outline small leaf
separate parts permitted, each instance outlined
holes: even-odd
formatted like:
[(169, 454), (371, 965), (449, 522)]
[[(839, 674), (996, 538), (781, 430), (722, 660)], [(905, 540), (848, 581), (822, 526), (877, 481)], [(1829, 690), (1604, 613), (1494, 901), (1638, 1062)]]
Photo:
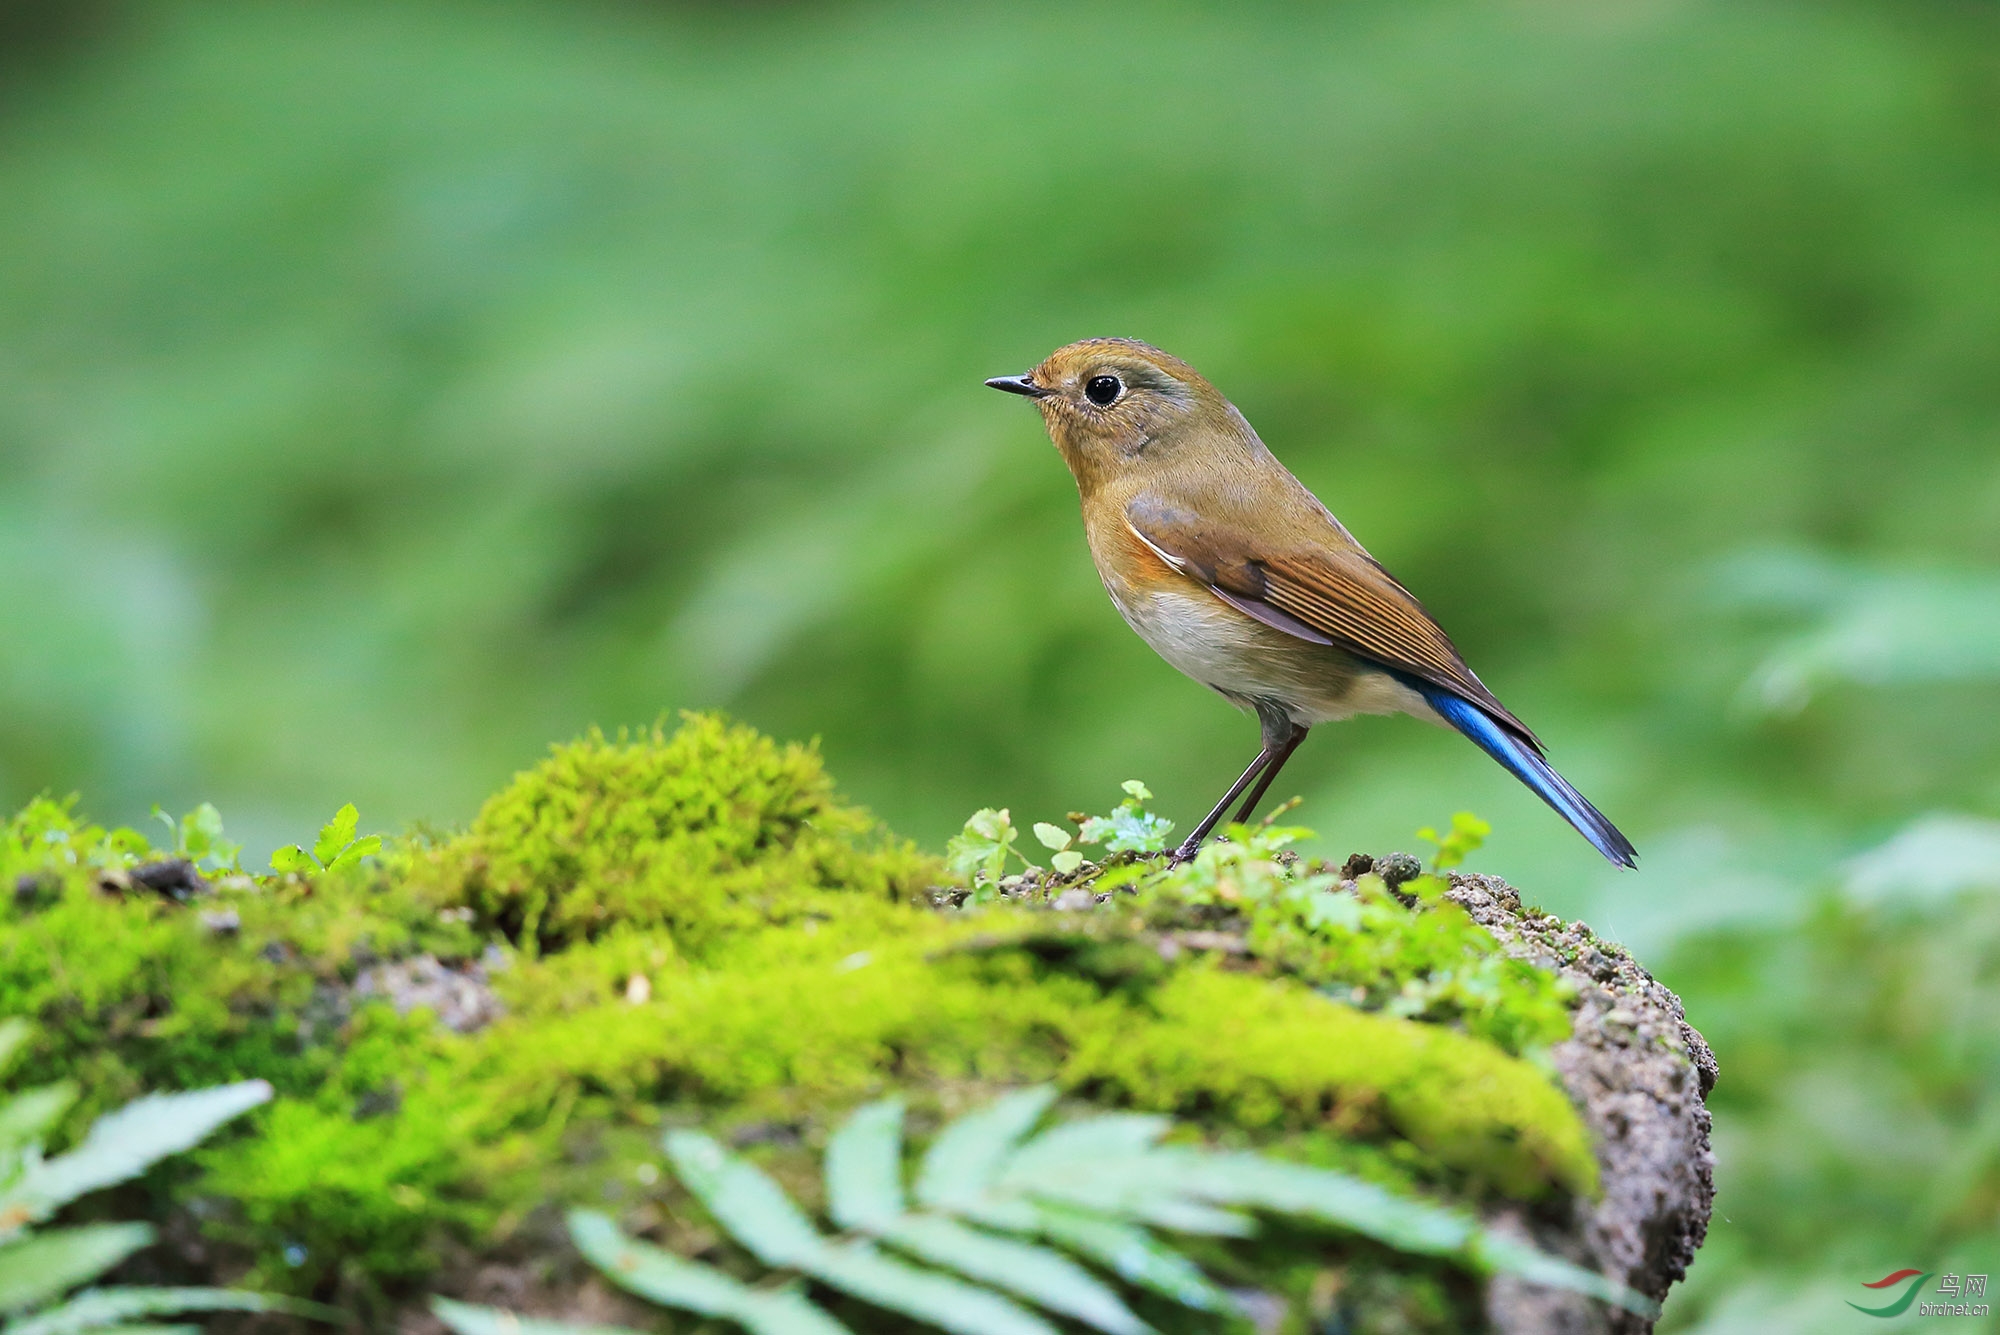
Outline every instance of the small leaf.
[(356, 865), (362, 858), (379, 854), (383, 841), (380, 835), (371, 835), (356, 840), (350, 844), (327, 866), (327, 870), (332, 871)]
[(73, 1104), (77, 1096), (77, 1088), (69, 1081), (28, 1090), (16, 1095), (0, 1106), (0, 1156), (16, 1154), (23, 1145), (39, 1140)]
[(1121, 788), (1135, 802), (1143, 803), (1152, 799), (1153, 794), (1142, 781), (1134, 779), (1125, 781), (1121, 784)]
[(282, 1312), (333, 1322), (345, 1322), (344, 1315), (335, 1309), (303, 1300), (238, 1290), (194, 1287), (106, 1287), (84, 1291), (63, 1305), (8, 1324), (5, 1335), (75, 1335), (86, 1331), (156, 1329), (120, 1324), (132, 1317), (203, 1311)]
[(349, 803), (342, 806), (319, 833), (312, 850), (314, 858), (323, 866), (329, 866), (355, 837), (358, 824), (358, 811), (354, 804)]
[(815, 1255), (803, 1259), (799, 1267), (816, 1278), (862, 1300), (925, 1321), (959, 1335), (1058, 1335), (1053, 1325), (1011, 1301), (947, 1275), (914, 1267), (859, 1242), (826, 1246)]
[(85, 1193), (137, 1176), (160, 1159), (197, 1144), (220, 1125), (271, 1098), (271, 1087), (261, 1079), (196, 1091), (143, 1097), (97, 1120), (77, 1150), (32, 1165), (0, 1195), (0, 1219), (37, 1221)]
[(1462, 864), (1467, 857), (1481, 847), (1491, 831), (1491, 824), (1470, 812), (1462, 811), (1454, 814), (1448, 831), (1441, 836), (1435, 828), (1426, 826), (1416, 832), (1416, 837), (1437, 847), (1431, 867), (1434, 872), (1442, 872)]
[(1084, 843), (1104, 842), (1110, 851), (1158, 852), (1164, 850), (1174, 827), (1173, 822), (1128, 804), (1122, 804), (1107, 818), (1092, 818), (1086, 822), (1078, 838)]
[(279, 847), (271, 856), (270, 864), (273, 871), (279, 873), (311, 874), (321, 870), (319, 864), (315, 863), (307, 853), (296, 845)]
[(1073, 837), (1071, 833), (1055, 825), (1045, 822), (1037, 822), (1032, 828), (1036, 837), (1046, 848), (1059, 851), (1067, 848)]
[(1080, 1211), (1045, 1207), (1038, 1212), (1037, 1231), (1102, 1264), (1127, 1281), (1200, 1311), (1233, 1312), (1237, 1306), (1227, 1293), (1213, 1285), (1191, 1261), (1156, 1240), (1142, 1228)]
[[(667, 1151), (682, 1181), (735, 1238), (767, 1264), (799, 1270), (864, 1301), (925, 1320), (960, 1335), (1057, 1335), (1051, 1325), (1016, 1304), (947, 1276), (922, 1270), (883, 1255), (865, 1243), (832, 1244), (816, 1232), (810, 1221), (769, 1177), (698, 1131), (674, 1131), (666, 1136)], [(626, 1255), (646, 1256), (642, 1244), (626, 1243)], [(631, 1288), (627, 1275), (611, 1275)]]
[(433, 1297), (430, 1302), (431, 1310), (449, 1329), (460, 1335), (639, 1335), (628, 1328), (577, 1324), (517, 1316), (509, 1312), (461, 1303), (440, 1297)]
[(1171, 1231), (1206, 1236), (1251, 1238), (1257, 1231), (1256, 1221), (1246, 1214), (1166, 1195), (1131, 1197), (1128, 1207), (1134, 1218)]
[(959, 834), (947, 843), (947, 869), (956, 875), (968, 877), (980, 876), (990, 881), (998, 880), (1015, 837), (1008, 810), (983, 808), (971, 816)]
[(1156, 1152), (1161, 1173), (1180, 1190), (1220, 1204), (1260, 1208), (1319, 1219), (1342, 1226), (1403, 1251), (1437, 1255), (1458, 1252), (1470, 1241), (1474, 1227), (1471, 1218), (1461, 1212), (1396, 1194), (1375, 1184), (1337, 1172), (1269, 1159), (1250, 1153), (1218, 1153), (1179, 1147)]
[(829, 1217), (842, 1228), (874, 1231), (903, 1215), (906, 1208), (901, 1185), (901, 1150), (904, 1107), (901, 1099), (891, 1098), (867, 1104), (855, 1110), (828, 1140), (824, 1170)]
[(1071, 848), (1053, 853), (1050, 860), (1052, 868), (1058, 873), (1065, 876), (1075, 873), (1081, 866), (1084, 860), (1083, 854)]
[(170, 842), (166, 846), (169, 851), (185, 852), (183, 836), (180, 826), (156, 803), (150, 807), (150, 815), (166, 827)]
[(0, 1312), (11, 1314), (42, 1305), (91, 1280), (154, 1240), (154, 1230), (144, 1223), (92, 1225), (42, 1231), (0, 1249)]
[(1577, 1292), (1616, 1305), (1651, 1321), (1659, 1318), (1661, 1306), (1648, 1296), (1624, 1284), (1540, 1250), (1526, 1243), (1482, 1229), (1474, 1241), (1471, 1255), (1487, 1269), (1512, 1275), (1531, 1283)]
[(947, 1209), (983, 1194), (1021, 1137), (1026, 1136), (1057, 1096), (1053, 1086), (1040, 1086), (1014, 1092), (954, 1120), (937, 1136), (925, 1157), (916, 1187), (917, 1198), (927, 1206)]
[(1111, 1289), (1074, 1262), (1046, 1248), (982, 1232), (939, 1215), (908, 1215), (882, 1236), (898, 1248), (929, 1262), (1018, 1295), (1051, 1311), (1066, 1315), (1114, 1335), (1141, 1335), (1150, 1330)]
[(695, 1194), (730, 1234), (769, 1266), (799, 1266), (801, 1259), (826, 1245), (814, 1226), (773, 1180), (748, 1162), (726, 1152), (716, 1141), (701, 1132), (678, 1130), (667, 1133), (664, 1144), (680, 1179)]
[(180, 851), (198, 864), (205, 863), (215, 870), (233, 866), (241, 854), (241, 845), (226, 839), (220, 813), (213, 804), (204, 802), (186, 815), (179, 824)]
[(576, 1209), (568, 1216), (569, 1231), (580, 1252), (608, 1278), (621, 1287), (657, 1303), (737, 1321), (756, 1335), (848, 1335), (846, 1328), (794, 1290), (755, 1290), (722, 1272), (625, 1236), (605, 1214)]
[[(1034, 1183), (1063, 1177), (1081, 1168), (1100, 1169), (1109, 1162), (1137, 1159), (1148, 1154), (1173, 1123), (1170, 1118), (1153, 1114), (1115, 1113), (1091, 1115), (1052, 1126), (1021, 1147), (1008, 1163), (1001, 1180), (1010, 1190), (1031, 1191)], [(1133, 1167), (1144, 1178), (1152, 1169), (1142, 1162)]]
[(1306, 926), (1313, 930), (1355, 931), (1361, 927), (1363, 913), (1362, 906), (1357, 896), (1325, 890), (1315, 890), (1306, 896), (1304, 918)]

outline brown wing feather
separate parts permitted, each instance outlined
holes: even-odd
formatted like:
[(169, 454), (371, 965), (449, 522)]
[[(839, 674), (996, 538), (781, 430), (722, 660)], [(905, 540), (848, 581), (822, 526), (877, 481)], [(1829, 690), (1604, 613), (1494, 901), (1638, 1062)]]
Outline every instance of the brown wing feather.
[(1363, 550), (1322, 548), (1272, 555), (1254, 552), (1235, 534), (1225, 535), (1184, 512), (1141, 502), (1126, 512), (1134, 531), (1187, 575), (1202, 582), (1225, 601), (1266, 624), (1302, 639), (1331, 643), (1355, 655), (1444, 688), (1474, 702), (1539, 750), (1534, 734), (1507, 710), (1474, 674), (1450, 640), (1413, 595)]

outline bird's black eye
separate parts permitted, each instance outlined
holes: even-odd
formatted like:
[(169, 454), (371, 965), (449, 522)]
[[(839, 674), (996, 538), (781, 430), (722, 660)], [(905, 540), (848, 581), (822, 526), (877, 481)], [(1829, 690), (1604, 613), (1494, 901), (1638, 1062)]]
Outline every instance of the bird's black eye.
[(1117, 399), (1123, 388), (1122, 384), (1116, 376), (1108, 375), (1100, 375), (1090, 378), (1085, 387), (1085, 395), (1092, 402), (1100, 406), (1108, 406)]

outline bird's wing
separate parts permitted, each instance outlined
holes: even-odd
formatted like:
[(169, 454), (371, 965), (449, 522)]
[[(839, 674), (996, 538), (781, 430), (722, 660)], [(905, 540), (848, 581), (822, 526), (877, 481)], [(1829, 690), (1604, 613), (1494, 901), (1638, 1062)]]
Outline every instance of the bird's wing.
[(1541, 744), (1472, 672), (1450, 640), (1413, 595), (1366, 552), (1332, 528), (1333, 541), (1278, 552), (1257, 550), (1239, 535), (1175, 507), (1142, 496), (1126, 508), (1126, 520), (1135, 535), (1177, 571), (1206, 585), (1217, 597), (1264, 624), (1301, 639), (1335, 646), (1396, 673), (1426, 681), (1474, 703), (1539, 751)]

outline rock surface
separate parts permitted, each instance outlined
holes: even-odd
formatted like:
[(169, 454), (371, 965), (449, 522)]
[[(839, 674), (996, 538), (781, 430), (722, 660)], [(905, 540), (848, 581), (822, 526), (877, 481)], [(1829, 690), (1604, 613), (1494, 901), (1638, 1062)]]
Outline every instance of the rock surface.
[[(1708, 1043), (1687, 1022), (1680, 1000), (1617, 946), (1597, 940), (1586, 924), (1526, 912), (1515, 889), (1495, 876), (1453, 875), (1448, 897), (1500, 940), (1510, 954), (1568, 977), (1580, 991), (1570, 1039), (1552, 1050), (1556, 1067), (1597, 1143), (1603, 1191), (1600, 1200), (1576, 1202), (1572, 1218), (1559, 1224), (1513, 1215), (1504, 1221), (1548, 1250), (1564, 1254), (1658, 1299), (1684, 1274), (1707, 1230), (1714, 1195), (1711, 1117), (1703, 1102), (1718, 1074)], [(1488, 1314), (1495, 1330), (1511, 1335), (1642, 1335), (1653, 1322), (1566, 1293), (1501, 1278), (1488, 1288)]]

